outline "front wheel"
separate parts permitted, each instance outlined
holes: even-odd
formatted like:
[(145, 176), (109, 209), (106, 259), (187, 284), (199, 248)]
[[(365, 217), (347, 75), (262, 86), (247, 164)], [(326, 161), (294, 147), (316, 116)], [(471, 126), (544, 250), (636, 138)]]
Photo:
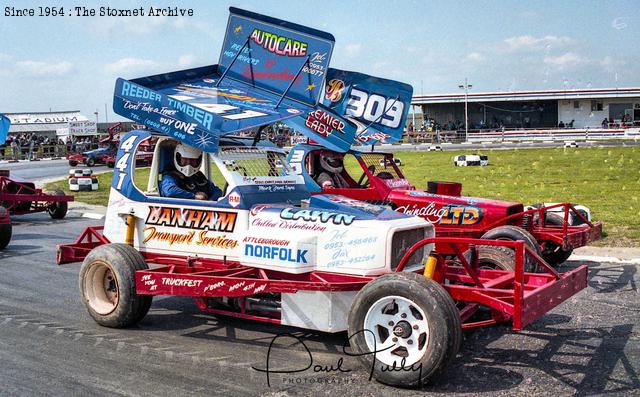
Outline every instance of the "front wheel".
[[(557, 266), (566, 261), (571, 255), (573, 251), (573, 247), (569, 247), (567, 250), (563, 249), (561, 245), (548, 241), (545, 245), (542, 255), (545, 260), (552, 266)], [(553, 226), (562, 227), (564, 223), (564, 219), (562, 215), (551, 213), (546, 213), (546, 223)]]
[(456, 355), (461, 344), (462, 330), (458, 311), (452, 299), (442, 286), (432, 280), (414, 273), (396, 273), (381, 276), (368, 284), (357, 294), (350, 311), (348, 323), (350, 342), (353, 352), (367, 368), (373, 368), (373, 376), (379, 381), (386, 384), (403, 387), (413, 387), (425, 384), (437, 377)]
[[(60, 201), (54, 202), (48, 207), (48, 213), (52, 219), (62, 219), (66, 216), (68, 209), (68, 203), (65, 201)], [(53, 193), (54, 196), (63, 196), (65, 195), (64, 191), (60, 190), (61, 189), (56, 189)]]
[(566, 250), (565, 250), (559, 245), (552, 242), (547, 242), (543, 251), (543, 257), (547, 263), (554, 267), (559, 265), (566, 261), (571, 255), (573, 251), (572, 247)]
[(153, 296), (147, 295), (137, 295), (136, 290), (135, 271), (149, 269), (140, 253), (128, 245), (122, 244), (106, 244), (93, 249), (85, 259), (80, 271), (79, 284), (83, 302), (92, 318), (99, 324), (107, 327), (122, 328), (134, 325), (144, 318), (150, 307)]
[(78, 165), (78, 161), (73, 160), (69, 160), (69, 165), (73, 167), (77, 166)]
[(95, 166), (96, 162), (95, 159), (91, 158), (88, 158), (85, 163), (87, 165), (85, 166), (91, 167)]

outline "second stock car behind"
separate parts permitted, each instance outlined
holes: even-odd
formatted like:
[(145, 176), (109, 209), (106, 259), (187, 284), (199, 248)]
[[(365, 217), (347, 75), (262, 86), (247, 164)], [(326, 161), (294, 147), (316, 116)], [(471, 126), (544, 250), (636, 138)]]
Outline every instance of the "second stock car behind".
[[(525, 241), (549, 263), (556, 265), (565, 261), (575, 249), (601, 238), (602, 222), (591, 222), (589, 210), (585, 207), (562, 203), (526, 207), (521, 203), (466, 196), (461, 195), (462, 184), (453, 182), (429, 182), (427, 191), (420, 190), (407, 180), (400, 167), (393, 159), (393, 155), (388, 153), (351, 150), (345, 153), (330, 150), (317, 145), (299, 144), (291, 149), (288, 159), (293, 168), (302, 174), (310, 191), (315, 193), (336, 194), (381, 205), (386, 205), (400, 212), (419, 216), (435, 224), (436, 236), (466, 237)], [(325, 171), (320, 160), (324, 157), (339, 159), (343, 165), (345, 159), (356, 164), (355, 171), (342, 167), (339, 180), (342, 185), (321, 187), (318, 178)], [(447, 245), (437, 246), (438, 252), (445, 254), (453, 254)]]

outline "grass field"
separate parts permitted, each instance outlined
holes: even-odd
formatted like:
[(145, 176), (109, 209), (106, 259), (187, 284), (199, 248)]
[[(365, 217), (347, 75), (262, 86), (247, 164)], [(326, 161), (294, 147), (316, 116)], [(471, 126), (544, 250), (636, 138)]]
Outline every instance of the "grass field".
[[(472, 196), (501, 199), (526, 203), (569, 201), (589, 207), (595, 219), (604, 221), (606, 238), (596, 244), (611, 246), (640, 246), (640, 147), (618, 147), (614, 148), (541, 149), (489, 150), (481, 152), (489, 155), (490, 167), (453, 167), (452, 157), (469, 151), (425, 152), (398, 152), (397, 156), (403, 161), (402, 170), (410, 181), (419, 188), (425, 189), (428, 180), (442, 180), (463, 182), (463, 194)], [(103, 205), (107, 204), (111, 173), (99, 175), (100, 192), (75, 193), (77, 201)], [(46, 189), (61, 188), (68, 192), (67, 180), (47, 184)], [(140, 169), (135, 180), (147, 180), (149, 169)], [(354, 164), (347, 164), (349, 170)]]

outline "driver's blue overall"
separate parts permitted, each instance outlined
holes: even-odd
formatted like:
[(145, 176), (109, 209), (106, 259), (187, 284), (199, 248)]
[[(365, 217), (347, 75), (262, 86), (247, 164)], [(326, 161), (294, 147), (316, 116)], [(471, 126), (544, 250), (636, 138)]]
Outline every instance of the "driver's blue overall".
[(210, 181), (200, 171), (189, 178), (176, 171), (171, 171), (163, 175), (160, 187), (160, 196), (165, 197), (188, 199), (195, 199), (196, 192), (202, 192), (208, 195), (208, 200), (218, 200), (222, 195), (222, 190)]

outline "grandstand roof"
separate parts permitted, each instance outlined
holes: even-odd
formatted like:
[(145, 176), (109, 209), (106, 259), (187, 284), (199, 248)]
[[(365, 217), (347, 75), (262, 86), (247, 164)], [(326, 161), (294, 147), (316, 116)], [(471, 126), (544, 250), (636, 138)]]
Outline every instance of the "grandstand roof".
[[(604, 89), (582, 89), (539, 91), (503, 92), (486, 92), (482, 93), (468, 92), (468, 102), (487, 102), (510, 101), (554, 100), (568, 99), (566, 100), (585, 99), (616, 98), (640, 98), (640, 88), (608, 88)], [(465, 95), (463, 91), (453, 94), (423, 95), (413, 96), (412, 101), (412, 105), (419, 105), (441, 103), (451, 103), (464, 102)]]

